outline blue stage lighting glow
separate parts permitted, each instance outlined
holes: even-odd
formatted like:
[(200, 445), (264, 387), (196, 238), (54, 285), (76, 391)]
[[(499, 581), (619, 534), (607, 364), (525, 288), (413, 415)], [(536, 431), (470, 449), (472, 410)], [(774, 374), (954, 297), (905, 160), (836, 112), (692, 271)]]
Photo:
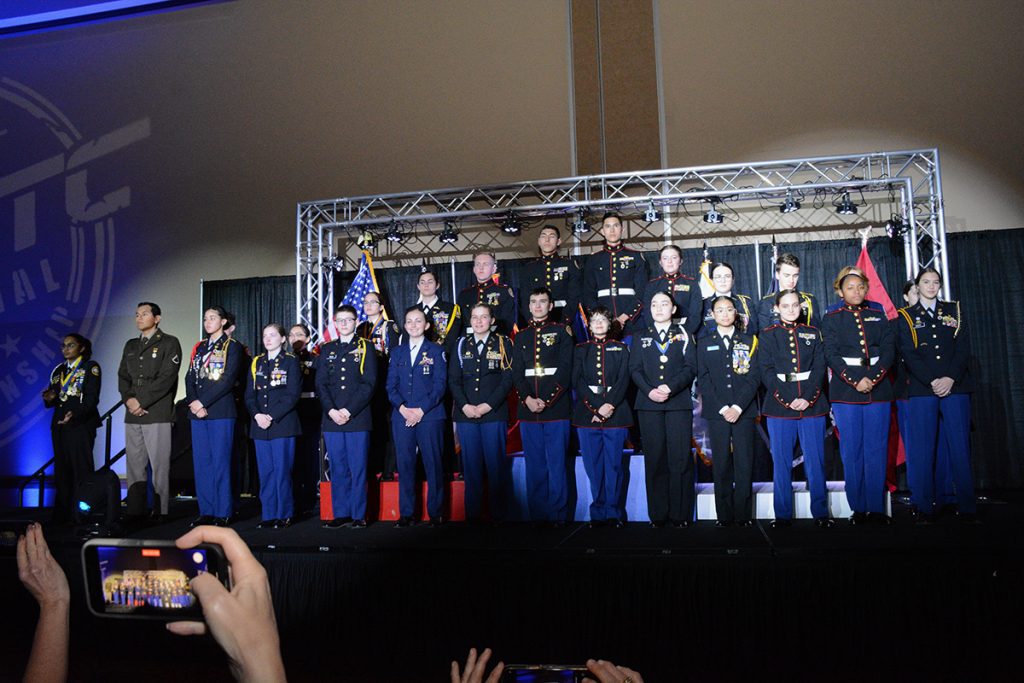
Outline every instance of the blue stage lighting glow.
[(101, 2), (94, 0), (32, 0), (28, 2), (15, 0), (0, 4), (0, 35), (49, 29), (87, 22), (122, 17), (128, 15), (211, 1), (209, 0), (109, 0)]

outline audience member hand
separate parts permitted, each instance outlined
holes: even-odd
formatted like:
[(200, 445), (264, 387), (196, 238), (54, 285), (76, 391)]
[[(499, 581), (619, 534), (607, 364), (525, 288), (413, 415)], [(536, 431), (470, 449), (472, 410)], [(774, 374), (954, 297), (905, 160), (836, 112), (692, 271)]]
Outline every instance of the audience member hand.
[(476, 648), (470, 648), (464, 669), (460, 674), (459, 663), (453, 660), (451, 664), (451, 683), (498, 683), (505, 665), (500, 661), (486, 679), (483, 678), (486, 666), (492, 654), (491, 648), (485, 648), (478, 659)]
[(611, 662), (602, 660), (588, 660), (586, 664), (588, 670), (597, 678), (586, 678), (583, 680), (592, 683), (643, 683), (643, 678), (638, 672), (626, 667), (617, 666)]
[(18, 539), (16, 553), (19, 579), (42, 607), (54, 604), (67, 604), (70, 600), (70, 593), (66, 576), (61, 568), (51, 555), (43, 535), (42, 528), (38, 523), (32, 523), (27, 528), (25, 534)]
[(51, 555), (39, 524), (34, 522), (28, 526), (24, 535), (18, 538), (16, 554), (19, 578), (25, 587), (39, 604), (39, 620), (36, 626), (32, 648), (23, 678), (23, 683), (64, 683), (67, 679), (68, 668), (70, 591), (64, 572)]
[(220, 544), (231, 566), (232, 586), (230, 592), (211, 574), (201, 574), (191, 581), (191, 586), (200, 602), (206, 622), (173, 622), (167, 625), (168, 630), (179, 635), (200, 635), (209, 630), (228, 656), (231, 670), (237, 681), (268, 683), (285, 681), (285, 673), (280, 654), (279, 638), (266, 571), (233, 529), (208, 526), (199, 526), (175, 541), (179, 548), (191, 548), (203, 542)]

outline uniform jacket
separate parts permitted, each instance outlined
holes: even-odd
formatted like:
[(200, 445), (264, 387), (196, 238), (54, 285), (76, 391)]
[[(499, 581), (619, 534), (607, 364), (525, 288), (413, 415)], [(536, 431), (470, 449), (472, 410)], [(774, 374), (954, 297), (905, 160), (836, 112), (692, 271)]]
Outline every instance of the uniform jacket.
[[(742, 294), (733, 293), (729, 295), (735, 303), (738, 318), (742, 319), (744, 326), (743, 333), (755, 336), (759, 333), (757, 307), (750, 297)], [(720, 295), (716, 294), (702, 300), (702, 325), (709, 329), (716, 327), (712, 312), (712, 302)]]
[[(366, 340), (354, 336), (351, 341), (346, 342), (336, 339), (321, 346), (316, 368), (316, 394), (320, 401), (323, 411), (322, 427), (324, 431), (337, 432), (355, 432), (370, 431), (373, 427), (370, 407), (378, 377), (378, 358), (372, 347)], [(327, 415), (332, 409), (347, 410), (350, 414), (349, 422), (339, 426)]]
[(317, 355), (304, 348), (298, 352), (293, 352), (299, 364), (302, 377), (302, 398), (311, 398), (315, 395), (316, 389), (315, 385), (316, 381), (316, 365)]
[[(222, 334), (215, 342), (210, 342), (208, 338), (201, 341), (193, 348), (189, 369), (186, 375), (186, 401), (190, 403), (198, 399), (207, 411), (206, 420), (236, 418), (237, 412), (233, 390), (243, 368), (245, 352), (240, 342)], [(190, 413), (190, 419), (198, 419), (194, 414)]]
[[(765, 416), (797, 419), (803, 417), (814, 417), (828, 414), (830, 407), (824, 389), (826, 370), (824, 347), (820, 331), (816, 328), (799, 323), (780, 323), (764, 328), (759, 336), (759, 354), (762, 378), (766, 391), (762, 412)], [(803, 398), (811, 403), (805, 411), (796, 411), (789, 407), (790, 403), (798, 398)]]
[(246, 383), (245, 402), (250, 415), (267, 414), (273, 418), (269, 429), (262, 429), (253, 418), (250, 425), (249, 437), (259, 440), (267, 440), (301, 435), (300, 421), (296, 409), (302, 389), (302, 375), (301, 366), (296, 356), (281, 350), (273, 360), (263, 353), (252, 360)]
[[(82, 359), (71, 370), (68, 363), (64, 362), (55, 367), (50, 376), (50, 388), (58, 394), (54, 401), (46, 403), (47, 407), (53, 408), (53, 415), (51, 421), (51, 429), (58, 429), (84, 427), (95, 429), (100, 426), (98, 407), (101, 384), (101, 368), (95, 361)], [(67, 412), (73, 413), (71, 419), (63, 425), (56, 424), (63, 419)]]
[(404, 341), (392, 350), (387, 377), (387, 393), (397, 419), (401, 419), (397, 409), (403, 405), (409, 408), (418, 408), (424, 411), (423, 421), (443, 420), (447, 417), (443, 401), (447, 386), (447, 365), (444, 350), (438, 345), (424, 338), (414, 360), (410, 358), (410, 347), (408, 341)]
[(757, 337), (734, 328), (728, 348), (713, 322), (698, 340), (697, 351), (698, 375), (698, 386), (702, 399), (702, 415), (707, 419), (724, 419), (720, 412), (723, 408), (737, 406), (741, 412), (741, 418), (754, 418), (757, 413), (757, 395), (760, 384), (760, 373)]
[[(825, 344), (826, 361), (832, 373), (829, 383), (829, 399), (833, 403), (865, 404), (875, 402), (887, 402), (893, 400), (893, 391), (889, 373), (895, 361), (896, 347), (893, 329), (884, 312), (880, 312), (865, 305), (854, 307), (844, 306), (824, 315), (822, 326), (822, 334)], [(872, 381), (874, 388), (868, 395), (856, 391), (855, 385), (865, 377)]]
[[(448, 364), (448, 385), (453, 398), (453, 421), (477, 423), (508, 421), (507, 396), (513, 385), (512, 366), (513, 344), (508, 338), (496, 333), (489, 333), (482, 353), (478, 353), (477, 341), (472, 333), (460, 339)], [(485, 403), (493, 409), (481, 418), (469, 418), (461, 411), (465, 405), (477, 405)]]
[(642, 298), (649, 279), (648, 265), (643, 253), (624, 246), (620, 244), (613, 248), (605, 245), (601, 250), (589, 255), (585, 263), (583, 273), (583, 304), (588, 313), (599, 305), (606, 306), (615, 318), (625, 313), (630, 319), (626, 326), (626, 333), (630, 332), (640, 318), (644, 305)]
[(360, 337), (369, 341), (377, 353), (379, 358), (386, 358), (392, 345), (396, 343), (395, 326), (393, 322), (381, 317), (376, 324), (372, 323), (368, 320), (362, 322), (357, 326), (355, 334)]
[(126, 402), (130, 398), (136, 398), (148, 413), (140, 417), (125, 412), (124, 421), (131, 424), (171, 423), (174, 419), (174, 401), (177, 391), (180, 366), (182, 359), (180, 341), (175, 337), (164, 333), (158, 328), (148, 341), (140, 336), (127, 341), (124, 347), (118, 371), (118, 389), (122, 400)]
[[(669, 326), (667, 341), (660, 347), (660, 334), (653, 325), (634, 334), (629, 356), (631, 377), (637, 388), (635, 406), (636, 410), (663, 411), (692, 410), (693, 406), (690, 391), (697, 374), (696, 350), (691, 338), (683, 328), (673, 324)], [(671, 393), (670, 398), (664, 403), (653, 402), (649, 396), (650, 391), (662, 384), (667, 384)]]
[[(573, 412), (572, 423), (579, 428), (622, 428), (631, 426), (633, 422), (632, 412), (626, 399), (630, 383), (629, 358), (629, 349), (623, 342), (614, 340), (598, 341), (594, 339), (576, 346), (573, 365), (573, 385), (576, 395), (576, 402)], [(607, 402), (615, 406), (615, 412), (606, 420), (600, 417), (598, 409)], [(592, 421), (597, 416), (599, 421)]]
[[(439, 298), (432, 307), (419, 302), (417, 304), (426, 314), (431, 325), (427, 335), (430, 340), (440, 345), (449, 356), (458, 339), (462, 334), (463, 329), (461, 320), (462, 312), (458, 305), (443, 301)], [(394, 328), (396, 336), (392, 348), (406, 341), (406, 335), (397, 323)]]
[(921, 303), (900, 309), (898, 346), (909, 373), (909, 397), (934, 395), (930, 385), (933, 380), (942, 377), (951, 377), (955, 382), (951, 393), (971, 393), (974, 388), (969, 372), (970, 348), (968, 339), (964, 331), (964, 323), (958, 301), (937, 301), (935, 307), (935, 319), (928, 315)]
[[(513, 370), (514, 383), (519, 397), (518, 419), (528, 422), (546, 422), (570, 419), (572, 406), (569, 394), (572, 379), (574, 342), (570, 328), (566, 324), (546, 320), (542, 321), (531, 321), (530, 325), (518, 333), (514, 341)], [(547, 405), (541, 413), (534, 413), (527, 408), (524, 401), (528, 397), (540, 398)]]
[(657, 292), (666, 292), (671, 296), (676, 305), (676, 311), (673, 315), (673, 322), (681, 325), (691, 337), (695, 337), (696, 333), (702, 322), (702, 303), (700, 287), (699, 283), (693, 278), (678, 272), (675, 276), (662, 275), (649, 281), (646, 286), (643, 294), (644, 316), (645, 325), (649, 327), (654, 325), (649, 309), (651, 299)]
[(553, 299), (553, 308), (549, 317), (554, 322), (565, 322), (571, 325), (580, 303), (582, 284), (582, 273), (574, 259), (554, 255), (546, 257), (542, 256), (525, 264), (520, 275), (519, 305), (521, 317), (527, 322), (532, 318), (529, 308), (529, 298), (532, 291), (539, 287), (546, 287), (551, 291)]
[[(797, 322), (817, 328), (820, 328), (820, 313), (816, 299), (813, 294), (807, 292), (799, 291), (803, 312)], [(757, 329), (764, 330), (773, 325), (780, 323), (779, 316), (774, 312), (775, 298), (776, 294), (773, 293), (762, 298), (759, 303)]]
[(464, 313), (461, 328), (451, 331), (456, 338), (472, 332), (469, 323), (472, 307), (479, 303), (484, 303), (490, 306), (494, 319), (493, 331), (507, 336), (511, 334), (515, 325), (517, 318), (514, 292), (510, 286), (489, 281), (482, 283), (477, 283), (463, 289), (456, 298), (460, 311)]

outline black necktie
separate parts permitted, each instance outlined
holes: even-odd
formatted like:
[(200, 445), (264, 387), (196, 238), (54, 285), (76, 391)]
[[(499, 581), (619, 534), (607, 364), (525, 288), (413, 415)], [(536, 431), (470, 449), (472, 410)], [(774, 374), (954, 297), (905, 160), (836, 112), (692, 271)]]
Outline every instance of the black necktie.
[(477, 355), (481, 355), (484, 353), (485, 343), (482, 341), (478, 341), (477, 344)]

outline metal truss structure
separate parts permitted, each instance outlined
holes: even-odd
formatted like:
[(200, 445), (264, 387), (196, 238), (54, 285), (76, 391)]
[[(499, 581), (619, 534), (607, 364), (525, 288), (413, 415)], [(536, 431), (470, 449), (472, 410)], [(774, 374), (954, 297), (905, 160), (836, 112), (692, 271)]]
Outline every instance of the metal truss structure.
[[(764, 237), (837, 239), (875, 228), (903, 241), (908, 276), (929, 265), (944, 273), (944, 297), (949, 297), (948, 265), (938, 149), (934, 148), (621, 173), (305, 202), (298, 203), (296, 221), (297, 316), (318, 336), (329, 321), (334, 304), (333, 271), (356, 267), (361, 246), (368, 240), (374, 243), (377, 264), (405, 265), (463, 257), (484, 249), (512, 258), (535, 254), (534, 242), (525, 230), (548, 222), (566, 221), (577, 255), (600, 247), (600, 238), (594, 229), (602, 211), (614, 210), (623, 215), (629, 244), (652, 247), (667, 243), (714, 244), (752, 242)], [(708, 210), (722, 214), (722, 223), (707, 223), (704, 218)], [(458, 234), (455, 242), (441, 241), (440, 236), (445, 230)], [(588, 221), (589, 236), (577, 229)], [(854, 204), (857, 213), (837, 209)]]

